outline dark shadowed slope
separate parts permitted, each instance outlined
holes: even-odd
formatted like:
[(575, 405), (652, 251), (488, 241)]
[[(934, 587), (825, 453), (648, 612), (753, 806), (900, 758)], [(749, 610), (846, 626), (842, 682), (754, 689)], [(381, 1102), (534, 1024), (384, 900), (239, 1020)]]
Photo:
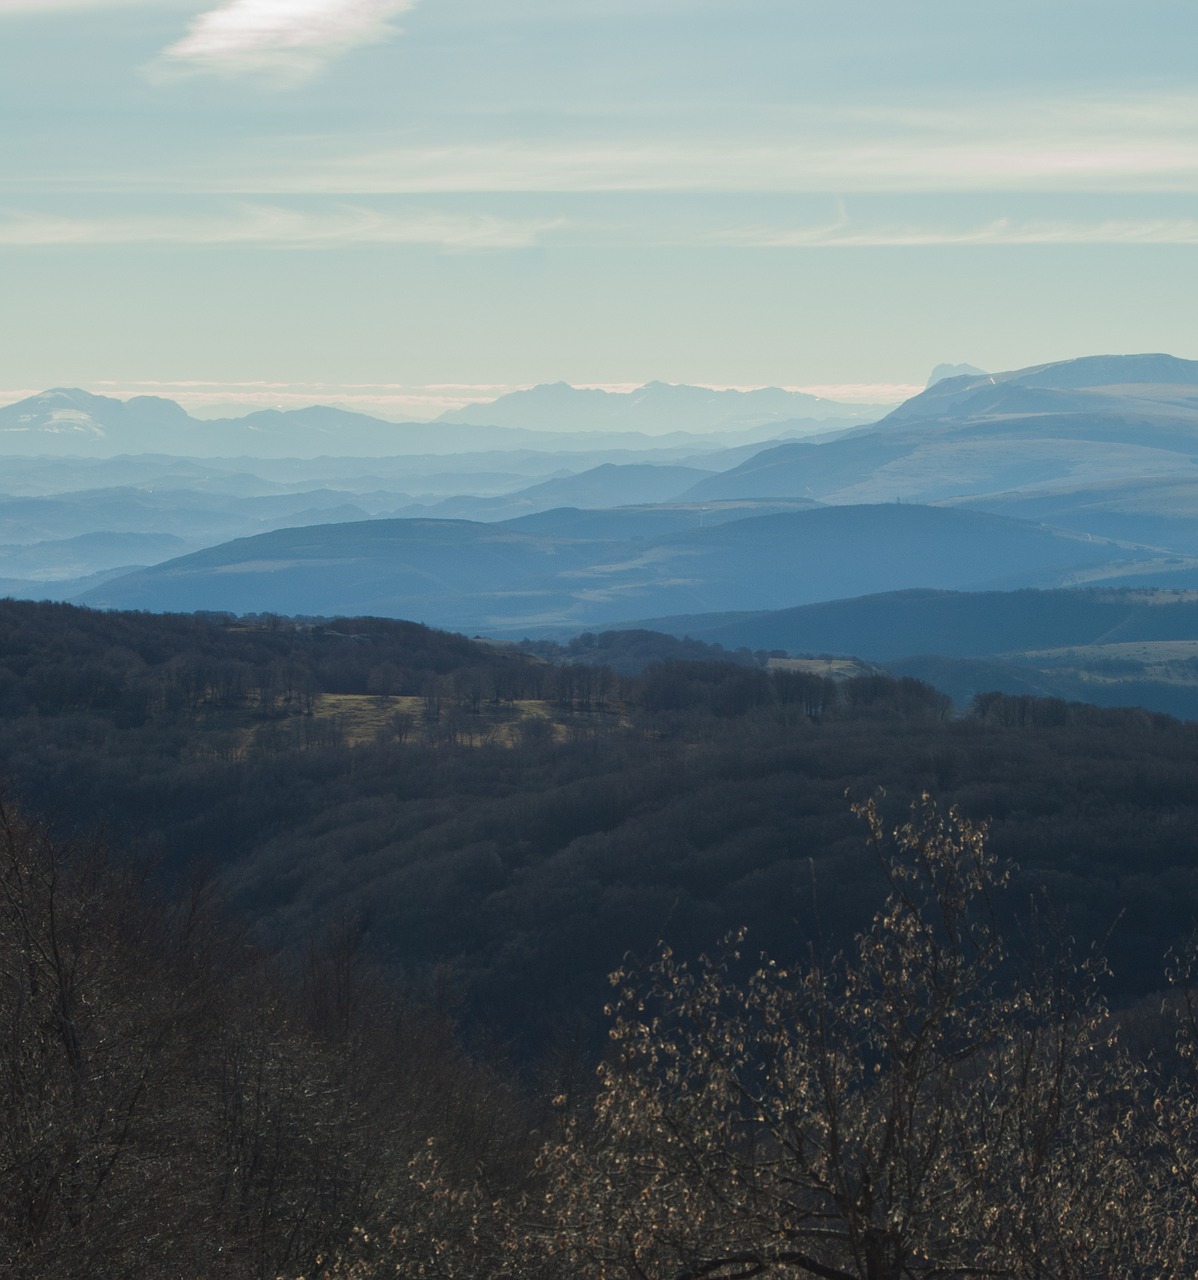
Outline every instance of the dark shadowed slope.
[(642, 619), (637, 625), (735, 648), (782, 649), (795, 653), (850, 654), (881, 662), (918, 654), (973, 657), (1074, 646), (1198, 638), (1198, 597), (1139, 591), (1062, 589), (976, 592), (910, 590), (825, 602), (772, 612)]

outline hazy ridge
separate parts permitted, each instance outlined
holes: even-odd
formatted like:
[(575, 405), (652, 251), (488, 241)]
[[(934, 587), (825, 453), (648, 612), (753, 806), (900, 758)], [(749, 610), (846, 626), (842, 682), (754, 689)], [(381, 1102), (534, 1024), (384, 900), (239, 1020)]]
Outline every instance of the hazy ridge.
[[(854, 425), (848, 407), (838, 429), (811, 439), (767, 439), (792, 429), (778, 415), (811, 405), (787, 392), (710, 392), (655, 383), (625, 395), (554, 385), (521, 392), (439, 423), (396, 425), (324, 408), (201, 424), (170, 403), (143, 397), (126, 403), (60, 391), (0, 411), (0, 428), (21, 418), (73, 447), (104, 430), (109, 444), (167, 421), (187, 440), (279, 442), (349, 441), (366, 450), (400, 432), (414, 450), (436, 440), (438, 452), (363, 458), (167, 458), (159, 454), (49, 460), (9, 458), (9, 474), (26, 492), (0, 500), (0, 581), (14, 594), (51, 595), (103, 607), (409, 617), (473, 633), (561, 635), (638, 620), (751, 648), (853, 653), (868, 660), (1002, 658), (1003, 681), (1078, 691), (1080, 677), (1043, 658), (1011, 666), (1024, 650), (1111, 643), (1075, 626), (1082, 594), (1068, 607), (1057, 588), (1198, 587), (1198, 362), (1153, 355), (1092, 357), (994, 374), (952, 371), (872, 425)], [(1173, 630), (1154, 641), (1191, 639), (1184, 608), (1152, 614)], [(643, 427), (651, 416), (665, 435), (603, 435), (592, 427)], [(909, 590), (983, 593), (970, 601), (894, 595)], [(737, 417), (741, 442), (729, 448), (711, 428)], [(1043, 589), (1039, 602), (994, 594), (1020, 588)], [(959, 694), (980, 671), (944, 676)], [(1147, 659), (1136, 668), (1156, 680), (1163, 668)], [(543, 429), (569, 414), (572, 434)], [(75, 491), (51, 493), (56, 473)], [(767, 419), (745, 429), (745, 413)]]

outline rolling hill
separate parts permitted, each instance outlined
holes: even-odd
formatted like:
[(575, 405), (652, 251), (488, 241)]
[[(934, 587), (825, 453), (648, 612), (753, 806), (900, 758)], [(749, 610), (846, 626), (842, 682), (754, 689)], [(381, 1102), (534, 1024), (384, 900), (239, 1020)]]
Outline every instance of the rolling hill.
[(953, 505), (1052, 525), (1059, 528), (1101, 537), (1121, 539), (1188, 554), (1198, 554), (1198, 477), (1173, 475), (1130, 480), (1120, 479), (1094, 484), (1045, 490), (1013, 491), (961, 500)]
[(1198, 592), (1065, 589), (988, 592), (901, 591), (815, 604), (773, 612), (699, 615), (646, 619), (628, 625), (724, 647), (801, 654), (852, 655), (885, 664), (890, 673), (924, 679), (951, 696), (965, 708), (976, 695), (996, 691), (1020, 696), (1051, 697), (1108, 706), (1138, 706), (1186, 718), (1198, 718)]
[(1132, 642), (1198, 638), (1198, 596), (1124, 590), (1072, 589), (974, 592), (907, 590), (829, 601), (776, 611), (646, 618), (627, 624), (738, 648), (852, 655), (875, 661), (889, 661), (923, 653), (973, 659), (1021, 651)]
[(564, 476), (556, 476), (511, 493), (489, 497), (462, 496), (449, 498), (420, 510), (402, 513), (444, 519), (502, 520), (564, 507), (594, 509), (669, 502), (711, 471), (691, 466), (645, 463), (603, 463), (595, 467)]
[(645, 512), (632, 509), (627, 520), (578, 536), (466, 521), (382, 520), (284, 530), (232, 542), (109, 581), (80, 600), (99, 607), (306, 614), (366, 613), (415, 619), (460, 630), (506, 632), (597, 625), (636, 615), (781, 607), (904, 586), (975, 589), (997, 586), (1050, 585), (1124, 561), (1129, 549), (981, 513), (896, 504), (789, 511), (641, 537)]

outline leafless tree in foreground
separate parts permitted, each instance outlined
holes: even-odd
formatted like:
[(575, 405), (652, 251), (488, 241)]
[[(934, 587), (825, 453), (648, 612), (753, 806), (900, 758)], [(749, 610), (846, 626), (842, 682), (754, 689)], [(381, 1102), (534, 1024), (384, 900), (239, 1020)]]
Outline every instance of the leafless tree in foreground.
[(564, 1273), (613, 1280), (737, 1280), (760, 1276), (855, 1280), (1101, 1280), (1193, 1276), (1195, 1264), (1178, 1242), (1190, 1238), (1180, 1219), (1192, 1213), (1154, 1128), (1146, 1074), (1121, 1054), (1090, 965), (1033, 964), (1018, 982), (990, 911), (989, 894), (1004, 881), (986, 844), (986, 830), (953, 811), (943, 816), (925, 795), (907, 823), (888, 835), (873, 803), (859, 807), (890, 886), (886, 903), (848, 956), (785, 968), (767, 960), (740, 979), (742, 938), (731, 938), (724, 954), (691, 967), (665, 950), (644, 983), (617, 973), (612, 1058), (604, 1067), (594, 1121), (576, 1126), (552, 1154), (557, 1172), (552, 1208), (557, 1223), (544, 1252), (561, 1257)]

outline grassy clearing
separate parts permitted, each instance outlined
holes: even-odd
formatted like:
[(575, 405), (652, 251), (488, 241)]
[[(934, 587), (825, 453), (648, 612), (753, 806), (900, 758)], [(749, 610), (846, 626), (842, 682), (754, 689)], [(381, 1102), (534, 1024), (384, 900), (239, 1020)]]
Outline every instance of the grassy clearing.
[(498, 705), (483, 703), (476, 714), (465, 710), (451, 698), (443, 699), (439, 706), (424, 697), (328, 694), (318, 698), (313, 719), (332, 725), (347, 745), (358, 745), (390, 737), (412, 740), (427, 737), (430, 729), (437, 725), (463, 743), (474, 745), (493, 743), (510, 747), (529, 732), (545, 733), (558, 742), (567, 739), (582, 713), (572, 713), (544, 700), (519, 700)]
[(1198, 685), (1198, 640), (1165, 640), (1161, 641), (1138, 641), (1026, 651), (1013, 656), (1046, 669), (1071, 671), (1083, 680), (1095, 683), (1116, 684), (1129, 679), (1154, 681), (1187, 686)]
[(302, 750), (338, 745), (355, 746), (390, 740), (434, 746), (449, 744), (476, 746), (490, 743), (512, 748), (532, 736), (542, 741), (566, 742), (583, 728), (627, 722), (626, 714), (610, 705), (604, 712), (571, 710), (549, 700), (520, 700), (496, 704), (484, 702), (474, 712), (453, 697), (389, 696), (323, 693), (314, 700), (311, 714), (301, 714), (297, 706), (264, 718), (244, 709), (210, 715), (195, 730), (186, 751), (189, 758), (205, 760), (240, 760), (260, 751)]
[(353, 745), (374, 741), (392, 731), (397, 717), (407, 717), (413, 731), (421, 722), (425, 701), (422, 697), (342, 694), (323, 694), (317, 700), (313, 716), (318, 720), (335, 722), (347, 743)]
[(769, 658), (767, 664), (769, 669), (801, 672), (807, 674), (841, 680), (878, 673), (879, 667), (856, 658)]

